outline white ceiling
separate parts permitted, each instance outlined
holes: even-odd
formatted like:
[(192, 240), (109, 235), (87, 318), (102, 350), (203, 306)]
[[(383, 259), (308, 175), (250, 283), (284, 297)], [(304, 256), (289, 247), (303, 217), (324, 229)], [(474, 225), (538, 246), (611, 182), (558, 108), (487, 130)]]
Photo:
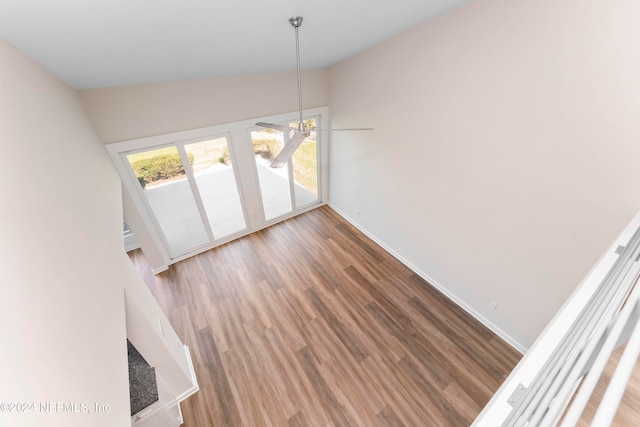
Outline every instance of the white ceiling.
[(467, 0), (400, 0), (375, 2), (364, 0), (195, 0), (0, 0), (0, 35), (26, 54), (73, 87), (79, 89), (281, 71), (295, 69), (295, 44), (294, 31), (287, 21), (291, 16), (304, 16), (304, 22), (299, 31), (302, 68), (317, 68), (331, 65), (423, 22)]

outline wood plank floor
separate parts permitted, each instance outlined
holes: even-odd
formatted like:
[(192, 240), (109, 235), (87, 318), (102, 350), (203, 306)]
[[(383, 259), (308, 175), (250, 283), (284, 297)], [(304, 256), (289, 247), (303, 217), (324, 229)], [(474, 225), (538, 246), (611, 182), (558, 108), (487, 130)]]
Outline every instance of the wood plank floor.
[(242, 426), (468, 426), (521, 357), (521, 355), (331, 210), (325, 206), (173, 265), (168, 271), (153, 277), (140, 251), (130, 252), (130, 256), (184, 343), (190, 347), (201, 390), (181, 404), (186, 427)]

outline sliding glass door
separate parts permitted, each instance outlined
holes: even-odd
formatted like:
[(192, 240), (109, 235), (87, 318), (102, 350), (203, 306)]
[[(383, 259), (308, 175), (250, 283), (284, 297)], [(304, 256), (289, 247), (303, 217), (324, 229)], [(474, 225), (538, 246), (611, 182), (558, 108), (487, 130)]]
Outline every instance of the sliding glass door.
[(204, 223), (198, 208), (198, 204), (189, 184), (185, 169), (176, 146), (170, 146), (129, 154), (125, 156), (138, 182), (139, 189), (163, 236), (171, 256), (175, 257), (207, 244), (210, 240)]
[[(300, 146), (294, 153), (291, 159), (293, 183), (295, 198), (295, 203), (298, 208), (302, 208), (317, 203), (319, 197), (318, 186), (318, 157), (319, 148), (317, 131), (312, 130), (309, 137), (306, 138)], [(317, 122), (317, 118), (310, 118), (305, 121), (305, 126), (309, 129), (316, 129)], [(297, 122), (289, 124), (291, 126), (296, 127)]]
[[(250, 133), (251, 141), (253, 149), (256, 169), (259, 181), (264, 216), (266, 221), (271, 221), (311, 205), (318, 203), (318, 155), (317, 132), (313, 130), (296, 150), (289, 161), (281, 168), (269, 168), (272, 158), (288, 143), (290, 136), (283, 132), (270, 129), (258, 129)], [(316, 129), (316, 118), (305, 119), (305, 125), (308, 129)], [(296, 122), (284, 123), (295, 128), (299, 124)]]
[(329, 112), (325, 107), (306, 111), (305, 125), (312, 130), (283, 168), (270, 168), (270, 162), (288, 142), (292, 135), (257, 127), (254, 123), (262, 121), (297, 127), (297, 113), (283, 114), (109, 144), (107, 148), (123, 180), (127, 195), (125, 205), (140, 228), (135, 230), (144, 250), (144, 243), (167, 265), (290, 217), (321, 204), (324, 196), (320, 163), (325, 145), (320, 142), (327, 134), (315, 129)]
[(229, 148), (228, 138), (225, 136), (198, 142), (186, 144), (185, 149), (188, 158), (194, 158), (194, 162), (191, 168), (193, 172), (195, 183), (206, 214), (207, 219), (215, 239), (221, 239), (245, 229), (246, 223), (242, 203), (235, 176)]
[(289, 169), (289, 162), (281, 168), (274, 169), (269, 167), (271, 161), (284, 146), (284, 137), (282, 131), (264, 130), (251, 131), (251, 140), (254, 152), (255, 164), (259, 182), (264, 218), (268, 221), (291, 212), (293, 208), (290, 188)]
[(142, 197), (163, 238), (172, 259), (198, 250), (244, 230), (246, 226), (245, 215), (233, 168), (232, 156), (229, 150), (228, 136), (218, 136), (198, 141), (178, 143), (160, 148), (148, 149), (125, 155), (131, 173), (137, 182), (138, 190)]

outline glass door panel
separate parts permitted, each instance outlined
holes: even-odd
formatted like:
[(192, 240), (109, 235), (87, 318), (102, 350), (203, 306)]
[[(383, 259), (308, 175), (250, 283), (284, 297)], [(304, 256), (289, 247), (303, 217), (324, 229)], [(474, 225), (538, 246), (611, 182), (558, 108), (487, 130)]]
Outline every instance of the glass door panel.
[(130, 209), (138, 209), (151, 245), (156, 247), (164, 262), (170, 263), (210, 248), (250, 231), (254, 231), (320, 204), (323, 192), (322, 170), (319, 164), (324, 150), (321, 146), (324, 133), (313, 130), (316, 125), (320, 128), (326, 109), (313, 109), (304, 123), (312, 133), (300, 145), (283, 168), (275, 169), (268, 167), (271, 161), (287, 143), (293, 134), (256, 127), (255, 122), (263, 121), (296, 126), (297, 112), (202, 128), (111, 144), (107, 146), (133, 204)]
[[(208, 234), (189, 184), (179, 153), (175, 145), (126, 155), (127, 160), (137, 179), (144, 197), (157, 224), (162, 232), (172, 258), (188, 253), (210, 242)], [(189, 163), (194, 161), (189, 155)]]
[(193, 159), (191, 167), (200, 197), (215, 239), (220, 239), (246, 229), (246, 223), (242, 203), (235, 176), (227, 138), (224, 136), (204, 141), (188, 144), (184, 147), (189, 160)]
[(261, 129), (250, 132), (254, 153), (260, 188), (265, 219), (267, 221), (288, 213), (292, 211), (292, 206), (289, 171), (289, 163), (281, 168), (270, 168), (269, 165), (274, 156), (282, 149), (284, 145), (283, 141), (284, 137), (283, 132), (266, 129)]
[[(297, 209), (314, 203), (318, 201), (318, 161), (317, 132), (312, 130), (310, 136), (306, 138), (294, 153), (292, 157), (292, 163), (294, 183), (295, 202)], [(307, 129), (316, 129), (316, 118), (305, 120), (305, 125)], [(297, 127), (298, 122), (292, 122), (289, 126)]]

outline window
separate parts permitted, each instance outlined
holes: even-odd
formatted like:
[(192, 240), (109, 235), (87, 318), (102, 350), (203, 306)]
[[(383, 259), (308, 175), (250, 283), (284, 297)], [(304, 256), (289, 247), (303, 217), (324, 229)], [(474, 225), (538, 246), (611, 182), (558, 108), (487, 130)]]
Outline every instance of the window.
[[(286, 143), (290, 136), (256, 127), (255, 122), (262, 121), (284, 124), (294, 123), (298, 115), (290, 113), (111, 144), (107, 146), (134, 204), (157, 246), (169, 264), (322, 204), (322, 175), (320, 166), (326, 133), (314, 130), (296, 150), (287, 165), (280, 169), (269, 168), (269, 161)], [(315, 130), (327, 116), (326, 107), (306, 111), (305, 123)]]

